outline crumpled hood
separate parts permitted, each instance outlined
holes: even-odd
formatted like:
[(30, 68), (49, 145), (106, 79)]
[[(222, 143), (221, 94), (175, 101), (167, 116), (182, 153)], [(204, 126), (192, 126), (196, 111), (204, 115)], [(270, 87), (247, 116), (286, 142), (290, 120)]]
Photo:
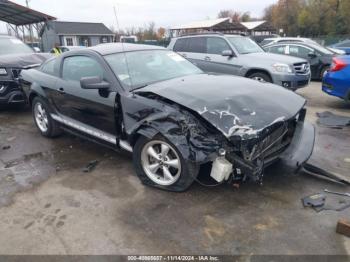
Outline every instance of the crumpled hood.
[(11, 68), (25, 68), (32, 65), (37, 64), (41, 64), (46, 60), (52, 56), (53, 55), (51, 55), (47, 53), (33, 53), (31, 54), (18, 54), (4, 55), (0, 56), (0, 67)]
[(282, 87), (271, 84), (263, 83), (245, 78), (226, 75), (215, 75), (199, 74), (173, 79), (150, 85), (138, 91), (138, 93), (147, 92), (153, 93), (177, 103), (196, 112), (213, 125), (227, 137), (238, 135), (246, 138), (255, 137), (263, 129), (275, 123), (289, 119), (297, 115), (300, 110), (305, 104), (305, 99), (298, 95)]
[(285, 63), (291, 65), (297, 63), (307, 62), (305, 59), (284, 55), (275, 54), (271, 53), (262, 52), (260, 53), (255, 53), (242, 55), (241, 57), (249, 60), (250, 61), (254, 61), (257, 63), (259, 63), (259, 61), (263, 60), (266, 62), (271, 61), (271, 65), (274, 63)]

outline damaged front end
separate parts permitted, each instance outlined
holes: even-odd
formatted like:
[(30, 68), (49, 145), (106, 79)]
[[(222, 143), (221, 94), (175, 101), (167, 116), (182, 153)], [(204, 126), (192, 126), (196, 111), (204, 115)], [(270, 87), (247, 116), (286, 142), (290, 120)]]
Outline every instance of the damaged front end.
[[(261, 183), (264, 175), (264, 169), (276, 161), (281, 160), (288, 166), (297, 171), (309, 159), (313, 150), (315, 134), (313, 126), (304, 122), (306, 112), (304, 99), (293, 93), (268, 84), (260, 85), (254, 81), (238, 78), (246, 86), (243, 88), (232, 88), (232, 77), (220, 76), (192, 76), (179, 79), (170, 80), (144, 88), (129, 97), (124, 97), (122, 103), (125, 111), (123, 115), (126, 132), (131, 144), (135, 133), (151, 138), (158, 134), (163, 135), (177, 147), (186, 161), (199, 165), (212, 162), (211, 176), (218, 182), (222, 182), (230, 178), (239, 179), (249, 178), (254, 181)], [(212, 87), (220, 81), (221, 93), (215, 92)], [(197, 85), (200, 77), (203, 84)]]
[(254, 138), (242, 139), (242, 137), (235, 137), (230, 138), (230, 142), (240, 147), (239, 151), (233, 150), (227, 152), (226, 159), (232, 164), (234, 175), (239, 177), (246, 176), (255, 181), (261, 183), (264, 176), (264, 169), (270, 165), (277, 161), (282, 161), (284, 165), (294, 172), (298, 171), (307, 161), (310, 157), (313, 151), (315, 136), (315, 131), (312, 125), (304, 121), (306, 110), (302, 109), (297, 116), (287, 120), (277, 122), (266, 128), (254, 136)]

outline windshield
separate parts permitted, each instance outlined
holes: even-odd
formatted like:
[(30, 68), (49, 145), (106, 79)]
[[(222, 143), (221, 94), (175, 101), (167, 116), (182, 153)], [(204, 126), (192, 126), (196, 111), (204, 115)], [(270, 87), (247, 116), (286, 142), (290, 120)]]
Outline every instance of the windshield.
[(151, 51), (141, 51), (129, 52), (113, 54), (105, 56), (106, 61), (107, 61), (116, 75), (122, 83), (130, 89), (134, 89), (140, 87), (153, 83), (183, 76), (202, 73), (202, 71), (181, 56), (171, 51), (165, 50), (153, 50)]
[(264, 51), (256, 42), (251, 39), (247, 37), (228, 37), (228, 38), (231, 43), (235, 48), (239, 54), (244, 54), (257, 53), (264, 52)]
[(34, 51), (28, 46), (21, 41), (21, 40), (13, 38), (0, 38), (0, 55), (14, 54), (25, 53), (34, 53)]
[(308, 44), (312, 47), (318, 51), (324, 54), (329, 55), (333, 55), (334, 53), (334, 52), (316, 43), (314, 44)]

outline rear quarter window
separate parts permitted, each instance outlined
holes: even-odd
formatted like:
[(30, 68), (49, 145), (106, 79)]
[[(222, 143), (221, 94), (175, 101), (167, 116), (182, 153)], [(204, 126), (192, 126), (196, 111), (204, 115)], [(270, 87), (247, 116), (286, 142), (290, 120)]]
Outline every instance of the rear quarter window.
[(178, 39), (175, 44), (174, 47), (174, 51), (177, 52), (182, 52), (201, 53), (206, 53), (206, 38), (204, 37), (194, 37), (190, 38), (186, 38)]

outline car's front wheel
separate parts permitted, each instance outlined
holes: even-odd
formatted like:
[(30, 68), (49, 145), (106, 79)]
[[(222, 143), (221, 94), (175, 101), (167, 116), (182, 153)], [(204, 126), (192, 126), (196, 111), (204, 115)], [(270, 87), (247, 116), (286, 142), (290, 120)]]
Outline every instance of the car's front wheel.
[(50, 109), (49, 107), (43, 99), (39, 97), (35, 97), (32, 102), (32, 112), (34, 120), (35, 123), (41, 134), (46, 137), (55, 137), (61, 134), (61, 130), (57, 124), (52, 118), (50, 114)]
[(198, 173), (198, 167), (190, 162), (184, 160), (179, 150), (172, 143), (159, 135), (151, 139), (144, 137), (139, 138), (134, 147), (133, 160), (136, 172), (142, 183), (166, 190), (179, 192), (184, 191), (191, 185), (196, 178)]
[(270, 77), (270, 76), (265, 73), (259, 72), (251, 74), (248, 77), (251, 79), (264, 83), (272, 83), (272, 81)]

